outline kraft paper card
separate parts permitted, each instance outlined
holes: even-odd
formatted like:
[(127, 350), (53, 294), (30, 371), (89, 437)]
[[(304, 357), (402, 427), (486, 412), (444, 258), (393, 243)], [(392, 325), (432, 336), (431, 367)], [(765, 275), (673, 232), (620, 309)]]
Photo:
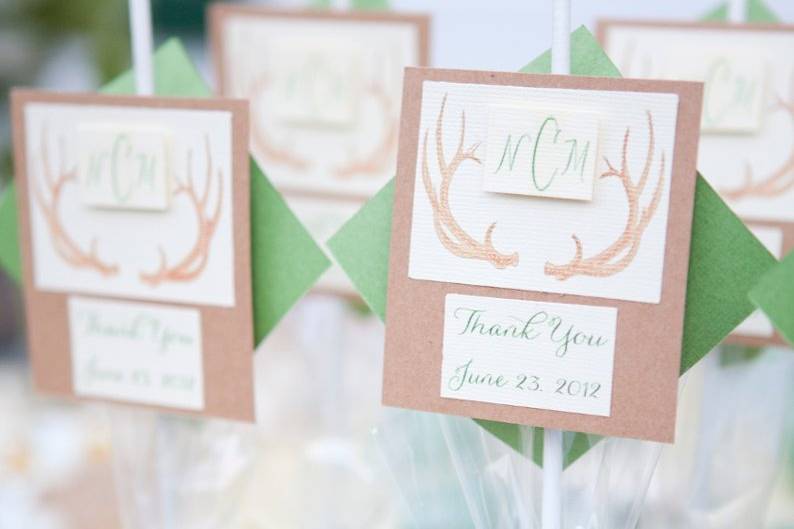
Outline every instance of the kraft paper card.
[[(715, 347), (734, 328), (756, 308), (748, 299), (748, 292), (776, 262), (774, 258), (725, 204), (700, 175), (696, 184), (694, 212), (680, 373), (684, 373)], [(374, 312), (385, 320), (389, 250), (394, 192), (394, 179), (334, 235), (329, 244), (336, 258)], [(595, 75), (619, 78), (619, 72), (587, 29), (581, 26), (571, 34), (571, 70), (574, 75)], [(572, 431), (564, 433), (566, 447), (565, 464), (571, 464), (598, 442), (601, 437)], [(480, 425), (518, 451), (522, 450), (520, 425), (480, 420)], [(550, 73), (550, 53), (546, 51), (523, 68), (526, 73)], [(533, 453), (534, 460), (540, 464), (542, 453), (542, 441)], [(542, 435), (534, 437), (542, 440)]]
[[(772, 24), (721, 25), (709, 23), (678, 23), (623, 21), (605, 21), (599, 24), (600, 40), (623, 74), (630, 77), (701, 80), (705, 82), (701, 143), (698, 167), (733, 210), (741, 217), (775, 257), (779, 258), (794, 250), (794, 100), (794, 60), (781, 50), (794, 49), (794, 25)], [(759, 346), (785, 343), (767, 318), (757, 311), (741, 324), (730, 338), (730, 342)]]
[[(254, 312), (254, 343), (259, 344), (290, 309), (329, 267), (329, 261), (281, 196), (249, 155), (251, 188), (251, 239), (252, 281)], [(155, 93), (160, 96), (177, 97), (208, 97), (211, 92), (190, 60), (184, 48), (177, 39), (170, 39), (158, 48), (153, 57), (155, 76)], [(16, 199), (16, 189), (12, 182), (0, 195), (0, 267), (21, 284), (21, 260), (19, 254)], [(110, 94), (130, 94), (135, 90), (132, 72), (128, 71), (104, 86), (99, 92)]]
[(406, 72), (391, 239), (384, 372), (384, 404), (500, 421), (662, 441), (673, 441), (695, 187), (698, 130), (702, 84), (408, 68)]
[[(277, 10), (261, 7), (216, 4), (210, 10), (212, 53), (221, 95), (249, 99), (251, 107), (251, 151), (316, 240), (324, 242), (395, 173), (403, 67), (427, 65), (429, 20), (426, 16), (367, 12), (328, 12), (312, 10)], [(319, 282), (319, 288), (355, 293), (343, 272), (334, 266)]]
[(80, 398), (107, 400), (242, 420), (254, 419), (252, 361), (253, 341), (247, 103), (236, 100), (116, 96), (16, 90), (11, 95), (24, 293), (26, 307), (28, 344), (35, 385), (41, 391)]

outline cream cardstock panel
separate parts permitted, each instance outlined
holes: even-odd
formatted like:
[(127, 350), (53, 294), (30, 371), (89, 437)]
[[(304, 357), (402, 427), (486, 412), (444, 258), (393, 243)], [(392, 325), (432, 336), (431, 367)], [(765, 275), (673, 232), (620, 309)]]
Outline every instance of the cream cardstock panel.
[(603, 416), (610, 416), (617, 313), (617, 308), (539, 302), (454, 294), (446, 294), (441, 377), (441, 397)]
[[(424, 80), (423, 88), (410, 251), (409, 278), (654, 303), (658, 303), (661, 295), (670, 186), (678, 102), (676, 94), (581, 90), (466, 84)], [(598, 157), (591, 201), (584, 201), (494, 193), (483, 190), (484, 168), (489, 166), (485, 146), (489, 141), (489, 109), (494, 105), (511, 105), (595, 113), (600, 115)], [(627, 237), (640, 242), (633, 251), (627, 247), (611, 257), (609, 249)], [(638, 217), (629, 223), (630, 209), (637, 208)], [(576, 259), (577, 241), (581, 244), (581, 260)], [(626, 170), (621, 169), (624, 153), (626, 158)], [(647, 177), (642, 176), (647, 162)]]
[(171, 179), (173, 169), (171, 165), (172, 138), (168, 130), (161, 127), (119, 126), (109, 123), (80, 125), (77, 130), (78, 157), (77, 172), (81, 201), (91, 206), (114, 209), (147, 210), (165, 211), (170, 207), (173, 183)]
[(599, 123), (600, 117), (597, 113), (570, 109), (559, 110), (543, 107), (495, 105), (490, 108), (483, 182), (483, 189), (495, 192), (552, 198), (562, 198), (588, 201), (592, 199), (593, 182), (598, 154)]
[(404, 67), (419, 64), (420, 36), (416, 23), (267, 16), (231, 13), (223, 18), (220, 32), (224, 94), (250, 99), (252, 151), (274, 184), (283, 191), (306, 191), (366, 198), (372, 195), (394, 176)]
[(698, 71), (705, 75), (704, 115), (710, 111), (730, 122), (743, 121), (750, 123), (754, 108), (760, 107), (759, 126), (728, 127), (724, 130), (705, 127), (701, 138), (698, 167), (737, 214), (747, 219), (794, 222), (794, 164), (794, 54), (794, 31), (790, 28), (777, 30), (771, 26), (760, 29), (725, 29), (701, 27), (649, 26), (618, 23), (605, 25), (605, 45), (607, 51), (625, 76), (649, 78), (685, 78)]
[(71, 296), (68, 300), (73, 385), (75, 394), (82, 397), (103, 398), (186, 409), (199, 410), (204, 408), (204, 392), (201, 322), (200, 312), (196, 309), (142, 303), (122, 302)]
[[(231, 113), (222, 111), (136, 108), (60, 103), (31, 103), (25, 107), (27, 158), (30, 187), (31, 238), (35, 287), (44, 291), (84, 293), (142, 299), (230, 307), (235, 305), (232, 203)], [(107, 146), (102, 188), (92, 201), (80, 196), (86, 191), (76, 182), (72, 184), (69, 177), (77, 172), (88, 145), (79, 145), (85, 128), (128, 129), (132, 143), (117, 143), (118, 166), (129, 168), (131, 159), (136, 166), (135, 134), (153, 127), (165, 132), (160, 136), (167, 141), (168, 172), (160, 175), (144, 171), (141, 185), (167, 186), (172, 190), (167, 201), (137, 209), (113, 203), (112, 185), (120, 185), (126, 194), (139, 173), (123, 173), (115, 183), (109, 181), (113, 144), (97, 144), (97, 153)], [(75, 258), (92, 260), (91, 266), (75, 266), (69, 261)], [(165, 276), (171, 273), (183, 279), (174, 282)], [(208, 188), (203, 208), (198, 205)], [(193, 253), (199, 258), (184, 262)]]

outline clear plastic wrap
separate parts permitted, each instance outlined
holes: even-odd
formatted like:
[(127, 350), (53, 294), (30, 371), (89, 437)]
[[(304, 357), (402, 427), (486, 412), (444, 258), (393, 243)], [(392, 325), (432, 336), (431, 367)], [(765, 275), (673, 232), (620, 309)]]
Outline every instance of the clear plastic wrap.
[(242, 494), (248, 482), (257, 457), (254, 426), (241, 423), (167, 415), (153, 411), (115, 406), (108, 408), (112, 435), (115, 480), (122, 522), (125, 529), (219, 529), (229, 527), (230, 521), (236, 516)]
[(648, 501), (640, 524), (641, 529), (659, 529), (673, 527), (684, 529), (726, 529), (763, 527), (772, 491), (783, 465), (786, 418), (794, 409), (794, 353), (784, 349), (767, 349), (754, 358), (737, 359), (735, 352), (717, 350), (712, 352), (690, 371), (691, 382), (680, 398), (676, 444), (665, 447), (650, 489)]
[[(382, 324), (370, 315), (362, 315), (343, 299), (314, 295), (302, 300), (261, 347), (256, 359), (258, 425), (254, 426), (219, 421), (192, 419), (113, 407), (112, 421), (119, 492), (127, 529), (172, 529), (367, 528), (540, 529), (542, 469), (536, 464), (539, 430), (523, 428), (518, 453), (470, 419), (380, 407)], [(788, 351), (774, 351), (748, 362), (721, 366), (718, 355), (711, 355), (687, 374), (680, 387), (678, 432), (675, 446), (619, 438), (577, 437), (591, 447), (562, 474), (563, 526), (567, 529), (624, 529), (761, 527), (769, 489), (780, 466), (783, 421), (788, 401), (780, 399), (792, 379), (794, 356)], [(564, 437), (566, 454), (573, 450), (571, 434)]]
[[(400, 491), (414, 528), (421, 529), (440, 526), (469, 527), (477, 529), (540, 529), (540, 505), (542, 485), (542, 469), (532, 461), (532, 453), (536, 435), (542, 435), (538, 429), (522, 428), (522, 453), (516, 452), (469, 419), (457, 417), (399, 410), (388, 411), (376, 435), (385, 460)], [(660, 444), (609, 437), (594, 443), (590, 450), (567, 468), (563, 475), (563, 527), (574, 529), (630, 529), (636, 526), (650, 480), (661, 449)]]
[(300, 301), (268, 338), (257, 353), (256, 363), (258, 424), (257, 447), (260, 457), (242, 503), (237, 528), (252, 529), (288, 528), (371, 529), (398, 527), (393, 490), (383, 469), (370, 431), (380, 416), (380, 375), (382, 358), (383, 326), (377, 318), (363, 312), (347, 299), (313, 293)]
[[(676, 444), (667, 445), (620, 438), (590, 439), (590, 449), (564, 471), (562, 493), (565, 528), (724, 529), (743, 527), (764, 527), (769, 501), (783, 466), (786, 417), (794, 412), (794, 357), (789, 350), (765, 350), (758, 358), (730, 361), (734, 357), (715, 351), (683, 377), (679, 391), (678, 420)], [(397, 410), (388, 412), (376, 438), (413, 520), (413, 528), (431, 527), (439, 519), (454, 520), (457, 527), (490, 528), (539, 528), (542, 469), (531, 461), (539, 432), (528, 428), (522, 429), (522, 454), (515, 452), (469, 419)], [(565, 451), (571, 450), (571, 435), (566, 435)]]

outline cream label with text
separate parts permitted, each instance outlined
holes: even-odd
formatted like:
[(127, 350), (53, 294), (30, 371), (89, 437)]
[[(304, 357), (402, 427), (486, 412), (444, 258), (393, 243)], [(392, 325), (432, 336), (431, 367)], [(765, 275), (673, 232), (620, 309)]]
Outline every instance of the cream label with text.
[(602, 416), (610, 416), (617, 313), (616, 308), (538, 302), (452, 294), (447, 294), (445, 304), (441, 392), (441, 397)]
[(102, 398), (193, 410), (203, 409), (204, 402), (201, 325), (201, 316), (198, 310), (139, 303), (110, 301), (83, 297), (69, 297), (68, 304), (72, 365), (73, 389), (78, 396)]
[(482, 187), (487, 191), (523, 195), (578, 200), (592, 200), (593, 182), (596, 166), (599, 126), (599, 115), (594, 112), (516, 106), (495, 105), (490, 108), (487, 138), (487, 155)]
[(704, 82), (704, 95), (701, 127), (704, 132), (721, 133), (754, 133), (760, 129), (767, 99), (766, 87), (767, 63), (757, 56), (740, 49), (705, 49), (693, 54), (690, 47), (679, 47), (671, 50), (670, 69), (666, 77), (672, 79), (684, 79)]
[(166, 210), (170, 204), (171, 188), (169, 156), (171, 136), (167, 130), (159, 127), (148, 127), (137, 125), (128, 126), (101, 123), (80, 125), (77, 129), (79, 155), (78, 174), (81, 201), (92, 206), (115, 209), (154, 210)]
[(361, 95), (361, 55), (351, 42), (331, 39), (283, 38), (274, 42), (274, 77), (275, 83), (272, 106), (282, 120), (295, 123), (343, 126), (348, 126), (355, 122), (357, 105)]

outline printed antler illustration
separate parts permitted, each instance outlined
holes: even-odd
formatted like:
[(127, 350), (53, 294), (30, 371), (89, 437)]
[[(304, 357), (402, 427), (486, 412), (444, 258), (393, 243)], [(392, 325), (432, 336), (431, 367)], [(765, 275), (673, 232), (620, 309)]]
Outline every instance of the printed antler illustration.
[(385, 128), (381, 138), (374, 150), (363, 159), (354, 159), (334, 171), (336, 178), (345, 179), (359, 175), (370, 176), (379, 174), (387, 168), (393, 161), (393, 154), (396, 149), (399, 129), (397, 119), (393, 112), (393, 102), (381, 85), (374, 83), (367, 88), (367, 94), (375, 99), (382, 115)]
[[(297, 171), (304, 171), (309, 165), (308, 161), (304, 160), (287, 149), (276, 147), (261, 127), (260, 120), (252, 115), (251, 124), (251, 139), (254, 149), (266, 157), (267, 160), (273, 163), (283, 165)], [(254, 103), (261, 103), (262, 98), (261, 93), (268, 85), (269, 79), (264, 75), (254, 82), (250, 91), (250, 98), (253, 109)]]
[[(794, 143), (793, 141), (788, 158), (782, 164), (763, 179), (754, 182), (752, 168), (749, 163), (746, 165), (743, 184), (736, 189), (721, 189), (721, 194), (728, 199), (734, 201), (752, 197), (773, 197), (781, 195), (794, 187)], [(770, 109), (770, 113), (781, 110), (788, 114), (794, 127), (794, 74), (791, 83), (791, 93), (790, 99), (787, 103), (782, 97), (778, 96), (775, 103)]]
[(48, 201), (41, 189), (38, 181), (30, 182), (36, 202), (41, 209), (46, 221), (50, 235), (51, 241), (56, 252), (66, 263), (75, 268), (92, 270), (104, 277), (116, 275), (119, 270), (117, 265), (106, 263), (98, 257), (98, 243), (96, 237), (91, 240), (88, 251), (83, 250), (68, 234), (59, 216), (59, 208), (63, 190), (66, 185), (76, 181), (76, 168), (66, 169), (63, 159), (63, 139), (60, 140), (61, 150), (59, 168), (57, 176), (53, 175), (53, 170), (50, 164), (46, 127), (42, 127), (41, 152), (44, 177), (49, 196)]
[(217, 170), (217, 180), (218, 186), (217, 201), (211, 214), (208, 217), (207, 208), (213, 174), (212, 159), (208, 136), (205, 135), (206, 163), (206, 173), (204, 189), (200, 197), (197, 193), (192, 175), (192, 149), (187, 152), (187, 175), (186, 182), (177, 182), (173, 195), (185, 194), (196, 213), (198, 224), (198, 231), (195, 242), (191, 250), (176, 264), (168, 267), (165, 251), (161, 245), (159, 249), (160, 263), (157, 271), (150, 273), (140, 272), (139, 277), (142, 282), (154, 287), (166, 281), (175, 282), (189, 282), (195, 279), (206, 267), (209, 255), (210, 245), (219, 221), (223, 199), (223, 183), (221, 170)]
[(445, 93), (436, 123), (436, 147), (438, 166), (441, 174), (440, 195), (436, 195), (429, 169), (427, 156), (428, 130), (424, 136), (422, 162), (422, 177), (425, 189), (433, 210), (434, 228), (443, 246), (453, 254), (463, 258), (476, 259), (488, 261), (495, 267), (499, 269), (517, 265), (519, 261), (519, 253), (502, 254), (493, 247), (492, 236), (496, 223), (492, 223), (485, 231), (484, 242), (477, 241), (459, 225), (451, 211), (449, 202), (450, 186), (455, 174), (462, 163), (468, 160), (481, 164), (481, 160), (475, 155), (479, 142), (464, 150), (466, 119), (464, 110), (461, 115), (461, 131), (456, 153), (450, 162), (446, 161), (443, 145), (443, 120), (447, 97)]
[(629, 210), (625, 229), (618, 239), (607, 248), (596, 255), (588, 258), (583, 258), (583, 244), (577, 235), (572, 235), (576, 249), (574, 258), (567, 264), (559, 265), (547, 262), (544, 268), (545, 273), (559, 280), (565, 280), (576, 275), (600, 277), (610, 276), (624, 270), (634, 259), (639, 249), (643, 234), (654, 214), (661, 199), (664, 182), (665, 155), (662, 151), (659, 167), (659, 177), (650, 202), (641, 212), (640, 199), (646, 187), (653, 162), (655, 147), (655, 141), (652, 115), (648, 110), (647, 114), (649, 133), (649, 142), (644, 166), (639, 181), (635, 184), (632, 180), (628, 166), (628, 146), (631, 128), (626, 129), (623, 142), (621, 166), (619, 171), (605, 158), (608, 170), (601, 174), (601, 178), (614, 177), (618, 178), (624, 188), (628, 201)]

